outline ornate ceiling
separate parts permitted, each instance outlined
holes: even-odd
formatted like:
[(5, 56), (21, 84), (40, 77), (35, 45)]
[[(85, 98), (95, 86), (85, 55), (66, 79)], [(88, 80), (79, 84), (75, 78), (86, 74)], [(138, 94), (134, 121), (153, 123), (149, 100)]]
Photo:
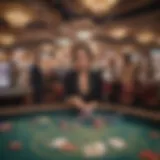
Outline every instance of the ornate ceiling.
[(148, 46), (155, 47), (160, 46), (159, 42), (160, 38), (160, 0), (1, 0), (0, 5), (0, 46), (5, 47), (10, 47), (18, 44), (31, 42), (35, 42), (45, 40), (52, 40), (56, 37), (66, 37), (73, 39), (76, 37), (83, 39), (90, 37), (98, 39), (103, 39), (110, 43), (130, 43), (141, 45), (145, 47)]

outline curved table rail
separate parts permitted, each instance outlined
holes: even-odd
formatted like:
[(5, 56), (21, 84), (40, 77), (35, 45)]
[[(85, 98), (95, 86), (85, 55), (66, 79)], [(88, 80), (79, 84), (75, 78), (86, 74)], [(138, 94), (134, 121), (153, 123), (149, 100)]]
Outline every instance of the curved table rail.
[[(46, 104), (40, 105), (35, 105), (21, 106), (19, 107), (15, 106), (3, 108), (0, 108), (0, 116), (13, 116), (25, 114), (37, 113), (42, 112), (46, 112), (51, 111), (51, 112), (55, 110), (66, 110), (74, 108), (70, 106), (68, 106), (64, 103), (56, 103), (54, 104), (49, 104), (51, 105)], [(134, 107), (125, 106), (119, 105), (113, 105), (105, 103), (101, 103), (98, 109), (106, 111), (112, 111), (117, 113), (121, 113), (122, 114), (135, 116), (143, 118), (160, 122), (160, 111), (151, 111), (146, 109), (142, 109)]]

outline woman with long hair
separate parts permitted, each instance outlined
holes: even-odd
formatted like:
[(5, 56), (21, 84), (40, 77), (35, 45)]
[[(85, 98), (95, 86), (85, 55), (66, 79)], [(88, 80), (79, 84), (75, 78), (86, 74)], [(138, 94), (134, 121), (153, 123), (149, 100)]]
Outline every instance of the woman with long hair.
[(98, 102), (101, 98), (102, 90), (102, 81), (100, 72), (96, 72), (92, 71), (91, 66), (93, 60), (93, 56), (90, 50), (87, 45), (83, 44), (78, 44), (73, 47), (72, 53), (72, 57), (74, 69), (68, 73), (66, 77), (65, 78), (65, 90), (66, 100), (68, 104), (73, 106), (79, 110), (86, 113), (90, 113), (98, 104)]

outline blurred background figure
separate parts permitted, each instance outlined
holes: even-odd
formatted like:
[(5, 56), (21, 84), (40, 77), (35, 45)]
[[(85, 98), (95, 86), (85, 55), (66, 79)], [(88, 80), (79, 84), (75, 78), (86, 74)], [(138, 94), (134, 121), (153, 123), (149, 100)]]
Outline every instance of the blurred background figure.
[(66, 75), (65, 82), (65, 87), (66, 99), (69, 104), (74, 106), (75, 107), (79, 110), (85, 113), (90, 112), (96, 107), (97, 107), (98, 103), (101, 99), (102, 89), (102, 78), (99, 73), (91, 71), (91, 65), (93, 60), (93, 56), (89, 48), (84, 44), (77, 44), (77, 45), (73, 47), (73, 53), (72, 51), (73, 61), (73, 70)]
[(32, 51), (28, 50), (24, 48), (18, 48), (13, 51), (12, 62), (12, 63), (16, 68), (17, 73), (16, 84), (18, 86), (29, 87), (30, 83), (29, 85), (29, 73), (30, 67), (33, 62), (33, 56)]
[[(63, 96), (61, 92), (62, 88), (61, 85), (62, 81), (61, 78), (58, 73), (58, 69), (56, 65), (57, 65), (58, 62), (56, 62), (56, 51), (55, 44), (51, 42), (45, 43), (39, 46), (38, 51), (39, 52), (37, 56), (41, 57), (40, 58), (40, 67), (43, 74), (44, 90), (43, 89), (44, 95), (44, 100), (46, 103), (50, 103), (56, 100), (58, 101), (63, 98), (62, 97)], [(61, 97), (58, 96), (60, 94)]]
[(104, 82), (105, 80), (105, 85), (106, 89), (105, 96), (108, 96), (104, 98), (108, 98), (109, 101), (113, 103), (117, 102), (119, 100), (117, 99), (118, 93), (117, 87), (118, 83), (118, 78), (116, 72), (117, 72), (116, 63), (114, 59), (110, 58), (108, 58), (108, 64), (106, 61), (107, 65), (104, 69), (103, 76)]
[(11, 87), (12, 82), (10, 81), (11, 73), (11, 66), (9, 62), (8, 61), (8, 57), (7, 53), (4, 52), (6, 51), (0, 50), (0, 89), (6, 89), (4, 88), (8, 87), (6, 88)]
[(31, 64), (29, 72), (30, 83), (33, 96), (33, 102), (38, 104), (43, 102), (44, 96), (45, 92), (44, 94), (44, 81), (43, 74), (42, 70), (40, 66), (40, 62), (39, 58), (36, 57), (33, 63)]
[(123, 66), (121, 76), (121, 102), (125, 104), (129, 104), (129, 105), (133, 104), (135, 96), (135, 91), (136, 87), (135, 89), (136, 75), (136, 67), (134, 63), (133, 63), (131, 59), (131, 55), (127, 54), (125, 54), (123, 58)]

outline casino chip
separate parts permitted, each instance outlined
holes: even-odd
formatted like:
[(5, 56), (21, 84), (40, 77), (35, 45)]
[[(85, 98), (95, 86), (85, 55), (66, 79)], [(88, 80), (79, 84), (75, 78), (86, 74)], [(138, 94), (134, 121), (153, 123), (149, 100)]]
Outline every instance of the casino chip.
[(60, 138), (53, 139), (50, 144), (50, 147), (57, 148), (58, 149), (62, 147), (68, 143), (68, 140), (67, 139), (63, 137), (58, 137)]
[(99, 118), (97, 119), (95, 119), (93, 123), (94, 127), (97, 128), (101, 128), (104, 124), (103, 120)]
[(93, 146), (89, 145), (85, 145), (83, 149), (83, 153), (85, 157), (94, 157), (94, 151)]
[(0, 126), (0, 132), (10, 132), (12, 128), (12, 124), (8, 122), (4, 123), (1, 123)]
[(59, 148), (62, 149), (60, 150), (67, 152), (74, 152), (78, 150), (78, 147), (73, 144), (69, 142), (68, 142)]
[(83, 150), (83, 153), (85, 157), (91, 158), (104, 156), (106, 153), (106, 145), (105, 147), (104, 143), (100, 142), (95, 142), (84, 146), (82, 150)]
[(124, 140), (120, 138), (117, 137), (109, 139), (109, 144), (114, 148), (118, 149), (122, 149), (126, 147), (126, 144)]
[(159, 160), (159, 155), (158, 154), (153, 152), (150, 150), (143, 150), (145, 151), (141, 151), (139, 155), (139, 156), (141, 159), (152, 160)]
[(78, 149), (77, 146), (76, 146), (70, 142), (65, 138), (63, 137), (59, 137), (61, 138), (57, 138), (51, 141), (50, 147), (61, 150), (61, 151), (70, 152), (74, 152)]
[(22, 143), (18, 141), (13, 141), (9, 143), (9, 149), (14, 151), (18, 151), (22, 149)]

